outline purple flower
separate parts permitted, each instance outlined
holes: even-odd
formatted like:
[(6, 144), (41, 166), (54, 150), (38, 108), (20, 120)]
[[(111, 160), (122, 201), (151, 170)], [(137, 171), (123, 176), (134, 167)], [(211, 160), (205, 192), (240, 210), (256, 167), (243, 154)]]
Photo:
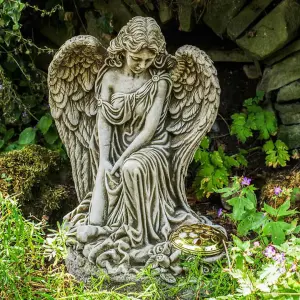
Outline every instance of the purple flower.
[(296, 263), (293, 263), (292, 266), (291, 266), (289, 271), (291, 272), (295, 272), (297, 268), (297, 267)]
[(251, 182), (251, 179), (246, 177), (243, 177), (241, 184), (244, 186), (249, 186)]
[(286, 271), (285, 267), (280, 267), (282, 268), (277, 269), (278, 272), (282, 274), (284, 274)]
[(266, 257), (271, 258), (276, 254), (276, 250), (275, 250), (274, 246), (270, 245), (266, 247), (263, 253)]
[(255, 241), (254, 244), (253, 242), (254, 248), (260, 247), (260, 245), (259, 241)]
[(222, 214), (223, 209), (221, 208), (219, 208), (218, 211), (217, 215), (219, 218)]
[(279, 196), (278, 195), (282, 192), (282, 189), (279, 187), (275, 187), (274, 190), (275, 195)]
[(274, 258), (274, 260), (280, 263), (284, 262), (285, 260), (285, 254), (283, 253), (277, 253)]

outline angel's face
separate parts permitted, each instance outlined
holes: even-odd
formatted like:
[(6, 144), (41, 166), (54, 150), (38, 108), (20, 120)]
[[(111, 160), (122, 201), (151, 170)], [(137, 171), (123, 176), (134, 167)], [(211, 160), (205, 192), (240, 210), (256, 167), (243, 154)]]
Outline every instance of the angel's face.
[(138, 52), (132, 52), (126, 51), (126, 62), (129, 68), (133, 73), (138, 74), (142, 73), (143, 72), (149, 68), (153, 62), (156, 56), (156, 54), (152, 51), (146, 48), (144, 49), (143, 49)]

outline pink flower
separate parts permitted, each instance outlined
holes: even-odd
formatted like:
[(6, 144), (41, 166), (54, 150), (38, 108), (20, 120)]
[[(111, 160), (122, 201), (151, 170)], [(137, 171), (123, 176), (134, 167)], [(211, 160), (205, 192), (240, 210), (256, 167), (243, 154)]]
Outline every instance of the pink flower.
[(282, 189), (279, 187), (275, 187), (274, 190), (275, 195), (279, 196), (278, 195), (282, 192)]
[(274, 246), (270, 245), (266, 247), (263, 253), (266, 257), (271, 258), (276, 254), (276, 250), (275, 250)]
[(260, 247), (260, 245), (259, 241), (255, 241), (254, 244), (253, 242), (254, 248)]
[(244, 186), (249, 186), (251, 182), (251, 179), (246, 177), (243, 177), (241, 184)]

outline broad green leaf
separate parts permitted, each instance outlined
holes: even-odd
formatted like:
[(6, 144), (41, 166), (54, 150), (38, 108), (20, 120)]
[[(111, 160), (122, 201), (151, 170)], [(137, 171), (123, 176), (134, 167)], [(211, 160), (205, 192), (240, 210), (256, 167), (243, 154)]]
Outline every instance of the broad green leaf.
[(235, 245), (240, 249), (244, 251), (250, 248), (250, 241), (248, 241), (244, 242), (237, 237), (238, 236), (232, 235), (233, 240)]
[(6, 126), (4, 124), (0, 123), (0, 134), (5, 134), (6, 132)]
[(6, 132), (4, 136), (4, 141), (7, 142), (8, 141), (13, 137), (14, 133), (14, 129), (12, 128), (7, 131)]
[(5, 142), (4, 140), (0, 139), (0, 149), (4, 146)]
[(281, 245), (285, 240), (285, 232), (289, 230), (292, 226), (292, 225), (282, 221), (280, 221), (274, 222), (272, 221), (270, 222), (264, 226), (263, 231), (264, 235), (270, 235), (273, 243), (276, 245)]
[(36, 131), (31, 127), (29, 127), (22, 131), (19, 137), (19, 139), (18, 143), (21, 145), (27, 145), (33, 143), (35, 139), (36, 133)]
[(50, 128), (44, 136), (45, 139), (47, 143), (52, 144), (58, 139), (58, 135), (56, 131), (52, 128)]
[(44, 116), (40, 119), (40, 120), (37, 125), (38, 129), (40, 129), (43, 134), (46, 134), (52, 124), (52, 122), (53, 122), (51, 117), (47, 115), (46, 115)]
[(264, 203), (264, 210), (270, 215), (274, 217), (277, 217), (277, 210), (271, 206), (267, 205), (269, 204)]
[(235, 197), (231, 199), (226, 202), (232, 206), (233, 206), (233, 211), (231, 215), (234, 220), (242, 220), (246, 211), (252, 211), (256, 209), (252, 202), (243, 197)]
[(242, 221), (238, 224), (237, 230), (240, 235), (245, 236), (251, 230), (256, 230), (260, 228), (266, 221), (266, 218), (263, 213), (259, 212), (254, 212), (244, 217)]
[(290, 200), (285, 201), (282, 205), (278, 208), (278, 217), (281, 217), (290, 215), (294, 215), (298, 213), (296, 210), (288, 210), (290, 206)]

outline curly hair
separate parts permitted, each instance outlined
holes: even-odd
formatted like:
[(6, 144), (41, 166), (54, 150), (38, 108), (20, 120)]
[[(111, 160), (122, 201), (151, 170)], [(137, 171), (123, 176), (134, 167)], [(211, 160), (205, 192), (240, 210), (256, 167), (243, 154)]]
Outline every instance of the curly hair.
[(165, 39), (158, 24), (153, 18), (137, 16), (133, 18), (124, 26), (122, 28), (116, 38), (111, 41), (110, 45), (107, 49), (109, 56), (106, 60), (106, 65), (113, 67), (122, 67), (123, 65), (125, 55), (125, 51), (128, 51), (136, 53), (143, 49), (147, 48), (155, 53), (156, 57), (153, 63), (154, 67), (160, 69), (173, 67), (173, 61), (172, 56), (167, 53)]

